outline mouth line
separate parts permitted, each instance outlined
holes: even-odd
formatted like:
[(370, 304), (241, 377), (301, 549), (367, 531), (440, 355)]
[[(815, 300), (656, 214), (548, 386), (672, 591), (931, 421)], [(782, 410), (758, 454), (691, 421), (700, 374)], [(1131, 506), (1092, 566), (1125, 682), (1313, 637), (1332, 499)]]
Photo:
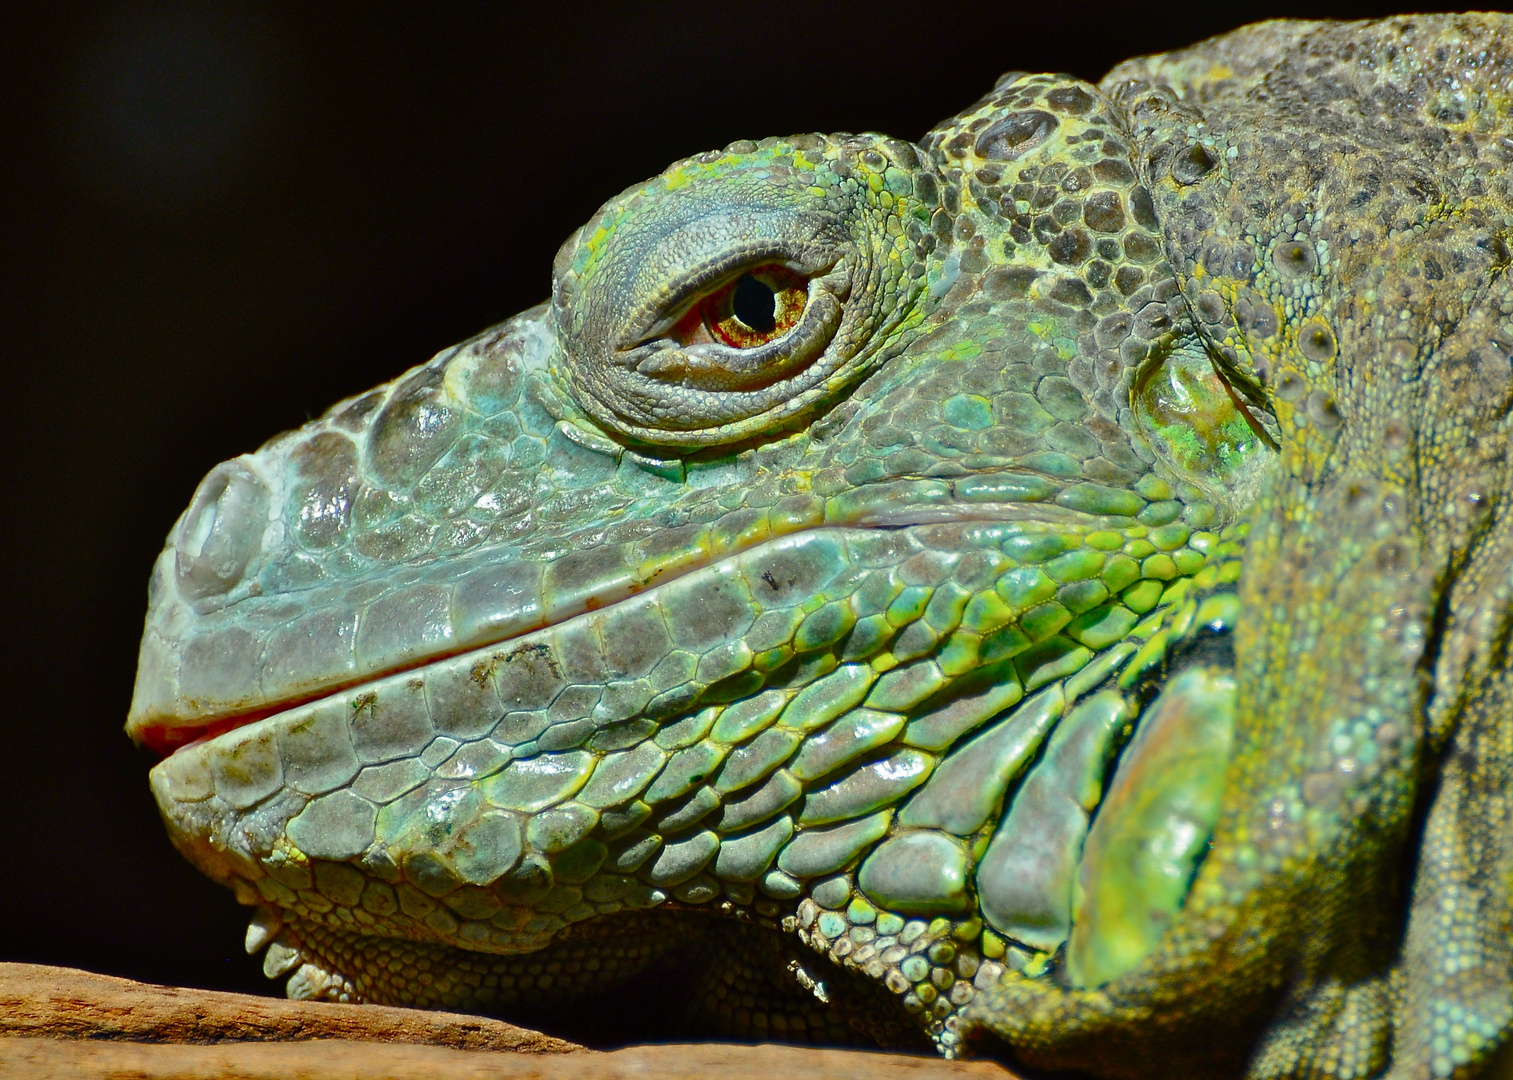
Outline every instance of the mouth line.
[(558, 623), (545, 623), (496, 640), (431, 654), (408, 663), (378, 670), (347, 681), (333, 683), (313, 693), (285, 698), (254, 709), (213, 717), (194, 725), (174, 726), (155, 724), (144, 727), (136, 737), (139, 743), (164, 758), (186, 751), (228, 732), (240, 729), (390, 678), (430, 667), (472, 652), (489, 650)]
[(687, 562), (675, 569), (659, 568), (648, 579), (629, 583), (614, 595), (587, 595), (578, 603), (498, 637), (475, 641), (321, 687), (309, 693), (284, 697), (249, 709), (210, 716), (190, 725), (159, 721), (144, 726), (134, 735), (137, 742), (164, 758), (227, 733), (407, 672), (419, 671), (473, 652), (481, 653), (562, 624), (589, 612), (604, 611), (768, 545), (831, 529), (893, 530), (934, 525), (1020, 523), (1049, 526), (1075, 525), (1080, 528), (1097, 528), (1102, 522), (1099, 516), (1049, 503), (992, 501), (965, 503), (953, 502), (899, 507), (878, 506), (849, 515), (847, 520), (822, 523), (769, 537), (750, 546), (728, 551), (714, 558)]

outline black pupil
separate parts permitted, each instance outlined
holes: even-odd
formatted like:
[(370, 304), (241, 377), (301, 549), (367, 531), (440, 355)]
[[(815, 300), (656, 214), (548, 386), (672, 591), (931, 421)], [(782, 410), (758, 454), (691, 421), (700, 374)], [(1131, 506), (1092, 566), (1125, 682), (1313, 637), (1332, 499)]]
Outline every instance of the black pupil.
[(769, 333), (776, 327), (776, 295), (773, 289), (750, 275), (745, 275), (739, 279), (734, 290), (732, 302), (732, 312), (739, 321), (756, 333)]

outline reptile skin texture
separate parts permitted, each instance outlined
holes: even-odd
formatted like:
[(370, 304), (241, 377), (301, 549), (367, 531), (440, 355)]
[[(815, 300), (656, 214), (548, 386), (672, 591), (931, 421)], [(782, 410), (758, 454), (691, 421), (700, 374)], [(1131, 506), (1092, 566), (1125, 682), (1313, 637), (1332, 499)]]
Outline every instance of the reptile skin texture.
[(1513, 710), (1511, 469), (1513, 21), (1502, 15), (1433, 15), (1364, 23), (1270, 22), (1116, 68), (1100, 83), (1015, 72), (915, 144), (873, 133), (744, 140), (682, 161), (608, 202), (561, 247), (548, 300), (209, 474), (156, 562), (129, 733), (165, 754), (150, 781), (174, 844), (255, 911), (246, 943), (294, 996), (596, 1020), (631, 1008), (716, 1037), (929, 1046), (1107, 1077), (1399, 1078), (1492, 1076), (1513, 1022)]

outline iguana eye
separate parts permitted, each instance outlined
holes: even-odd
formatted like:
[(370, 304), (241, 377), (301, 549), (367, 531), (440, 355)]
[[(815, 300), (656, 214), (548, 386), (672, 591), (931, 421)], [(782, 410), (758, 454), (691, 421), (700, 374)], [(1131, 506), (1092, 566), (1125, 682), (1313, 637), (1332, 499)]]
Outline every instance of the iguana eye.
[(705, 320), (715, 337), (732, 347), (749, 348), (783, 336), (798, 322), (807, 301), (807, 280), (782, 266), (769, 266), (744, 274), (735, 283), (701, 303)]
[(718, 343), (738, 349), (752, 349), (782, 337), (798, 323), (808, 300), (808, 279), (787, 268), (779, 265), (764, 265), (752, 269), (694, 303), (667, 336), (685, 346), (701, 343)]
[(920, 185), (930, 201), (914, 195), (914, 172), (923, 170), (914, 148), (861, 135), (835, 143), (803, 136), (798, 143), (776, 140), (748, 153), (725, 152), (677, 163), (667, 173), (610, 201), (563, 246), (554, 265), (552, 312), (559, 343), (551, 364), (579, 410), (616, 441), (691, 450), (799, 429), (806, 420), (888, 360), (920, 326), (929, 295), (928, 267), (905, 233), (922, 229), (936, 206), (934, 181)]

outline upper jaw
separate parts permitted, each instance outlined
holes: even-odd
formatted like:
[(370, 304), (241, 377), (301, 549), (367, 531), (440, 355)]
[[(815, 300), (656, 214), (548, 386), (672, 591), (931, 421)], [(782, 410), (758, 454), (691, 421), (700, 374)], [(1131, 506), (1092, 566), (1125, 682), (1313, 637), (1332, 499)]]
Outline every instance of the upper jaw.
[[(979, 521), (1021, 521), (1032, 527), (1096, 528), (1110, 519), (1050, 503), (1027, 502), (1044, 495), (1034, 476), (1006, 473), (958, 480), (916, 480), (879, 484), (826, 499), (810, 496), (789, 499), (758, 515), (742, 510), (707, 525), (679, 527), (641, 540), (576, 551), (547, 563), (519, 559), (491, 561), (487, 549), (396, 587), (374, 590), (381, 582), (363, 581), (348, 594), (378, 591), (377, 599), (323, 609), (310, 603), (281, 626), (273, 621), (301, 598), (246, 595), (234, 603), (199, 607), (175, 585), (180, 556), (171, 541), (154, 567), (152, 604), (140, 650), (134, 698), (126, 727), (130, 737), (164, 754), (202, 738), (380, 678), (498, 644), (623, 601), (782, 538), (829, 528), (898, 528)], [(364, 642), (387, 644), (363, 654)]]

